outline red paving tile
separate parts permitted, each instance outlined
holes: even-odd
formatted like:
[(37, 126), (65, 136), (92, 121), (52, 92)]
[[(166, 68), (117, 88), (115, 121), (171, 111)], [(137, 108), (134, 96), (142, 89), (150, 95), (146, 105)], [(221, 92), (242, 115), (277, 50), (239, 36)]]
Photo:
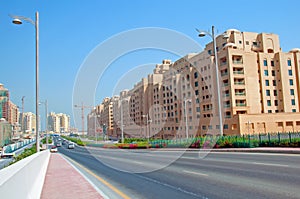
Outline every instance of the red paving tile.
[(101, 199), (103, 198), (87, 180), (77, 171), (59, 154), (51, 154), (46, 174), (44, 185), (42, 190), (41, 199), (56, 199), (60, 198), (69, 199), (97, 199), (95, 198)]

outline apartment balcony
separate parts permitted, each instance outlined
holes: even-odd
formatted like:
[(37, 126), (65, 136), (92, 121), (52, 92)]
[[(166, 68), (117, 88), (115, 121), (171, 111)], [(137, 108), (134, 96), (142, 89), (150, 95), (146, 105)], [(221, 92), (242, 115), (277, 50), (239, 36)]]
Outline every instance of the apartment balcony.
[(233, 60), (232, 63), (235, 64), (243, 64), (243, 61), (241, 60)]
[(236, 106), (239, 107), (246, 107), (246, 103), (236, 103)]
[(224, 88), (225, 87), (229, 85), (229, 83), (223, 83)]
[(234, 82), (234, 85), (245, 85), (245, 82)]
[(244, 73), (244, 71), (233, 71), (233, 74), (238, 75), (243, 75)]
[(225, 93), (224, 95), (223, 93), (223, 97), (230, 97), (230, 94), (229, 93)]
[(227, 64), (227, 62), (220, 62), (220, 66), (228, 65)]
[(227, 76), (228, 74), (228, 72), (225, 72), (221, 73), (221, 76)]
[(226, 104), (222, 107), (226, 108), (230, 108), (232, 106), (230, 104)]
[(211, 108), (205, 108), (207, 109), (203, 109), (203, 111), (211, 111), (213, 109)]
[(238, 93), (235, 93), (235, 96), (246, 96), (246, 93), (242, 92)]

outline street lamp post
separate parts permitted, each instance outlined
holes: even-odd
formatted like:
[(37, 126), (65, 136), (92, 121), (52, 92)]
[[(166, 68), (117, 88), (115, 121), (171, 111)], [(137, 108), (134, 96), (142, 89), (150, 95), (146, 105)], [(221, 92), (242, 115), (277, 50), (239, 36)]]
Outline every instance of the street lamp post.
[(184, 106), (185, 118), (186, 132), (186, 139), (188, 139), (189, 138), (188, 127), (187, 115), (186, 104), (187, 102), (191, 103), (191, 99), (184, 99)]
[[(148, 137), (146, 134), (147, 140), (149, 144), (150, 140), (150, 123), (153, 121), (149, 118), (149, 114), (145, 115), (142, 115), (143, 118), (146, 118), (147, 126), (149, 124), (148, 128), (149, 132), (148, 133)], [(146, 133), (147, 135), (147, 127), (146, 129)]]
[[(214, 60), (216, 73), (216, 78), (217, 94), (218, 106), (219, 122), (220, 136), (223, 136), (223, 125), (221, 105), (221, 99), (220, 88), (219, 77), (218, 60), (218, 56), (216, 46), (216, 39), (214, 31), (214, 26), (212, 26), (212, 33), (210, 34), (209, 32), (205, 31), (201, 31), (197, 29), (196, 29), (199, 33), (198, 37), (203, 37), (207, 35), (208, 35), (212, 38), (213, 42), (213, 51), (215, 58)], [(223, 38), (228, 38), (228, 35), (223, 35)]]
[(123, 107), (122, 102), (123, 104), (123, 99), (119, 101), (122, 103), (120, 104), (121, 112), (121, 142), (124, 143), (124, 136), (123, 121)]
[(40, 102), (39, 104), (44, 104), (45, 106), (45, 127), (46, 141), (46, 146), (48, 150), (48, 103), (46, 99), (44, 102)]
[(101, 117), (98, 115), (97, 114), (95, 109), (94, 118), (94, 125), (95, 131), (96, 143), (97, 145), (97, 140), (98, 142), (97, 138), (98, 134), (97, 136), (97, 127), (98, 119), (97, 118)]
[(124, 121), (123, 114), (123, 101), (126, 101), (127, 103), (128, 99), (121, 99), (120, 102), (121, 116), (121, 140), (123, 144), (124, 142), (124, 122), (123, 119)]
[(35, 14), (35, 21), (32, 20), (32, 19), (22, 16), (11, 16), (13, 19), (13, 23), (18, 25), (22, 24), (22, 20), (26, 21), (30, 23), (35, 26), (35, 30), (36, 50), (36, 68), (35, 66), (36, 72), (36, 104), (35, 102), (36, 110), (36, 151), (38, 152), (40, 151), (39, 142), (39, 127), (38, 129), (39, 121), (38, 117), (39, 115), (39, 99), (38, 101), (39, 95), (39, 14), (37, 11)]
[(106, 125), (104, 123), (102, 127), (103, 131), (103, 139), (105, 142), (106, 138)]

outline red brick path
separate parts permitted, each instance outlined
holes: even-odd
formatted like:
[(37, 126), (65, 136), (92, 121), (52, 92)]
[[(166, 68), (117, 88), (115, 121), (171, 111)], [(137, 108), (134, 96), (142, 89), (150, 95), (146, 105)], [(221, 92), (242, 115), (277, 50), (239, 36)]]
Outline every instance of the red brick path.
[(62, 158), (60, 154), (54, 154), (52, 153), (50, 157), (49, 164), (47, 170), (44, 184), (41, 196), (42, 199), (56, 199), (60, 198), (69, 199), (104, 199), (87, 180), (76, 170), (64, 159)]

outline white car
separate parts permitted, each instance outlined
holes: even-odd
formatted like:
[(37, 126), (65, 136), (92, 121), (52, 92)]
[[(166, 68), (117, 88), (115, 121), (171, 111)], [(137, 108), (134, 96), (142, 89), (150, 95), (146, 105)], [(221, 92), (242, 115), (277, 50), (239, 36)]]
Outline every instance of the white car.
[(56, 146), (52, 146), (50, 150), (50, 152), (58, 152), (58, 150)]
[(74, 149), (75, 148), (75, 144), (73, 143), (69, 143), (68, 145), (68, 149)]

